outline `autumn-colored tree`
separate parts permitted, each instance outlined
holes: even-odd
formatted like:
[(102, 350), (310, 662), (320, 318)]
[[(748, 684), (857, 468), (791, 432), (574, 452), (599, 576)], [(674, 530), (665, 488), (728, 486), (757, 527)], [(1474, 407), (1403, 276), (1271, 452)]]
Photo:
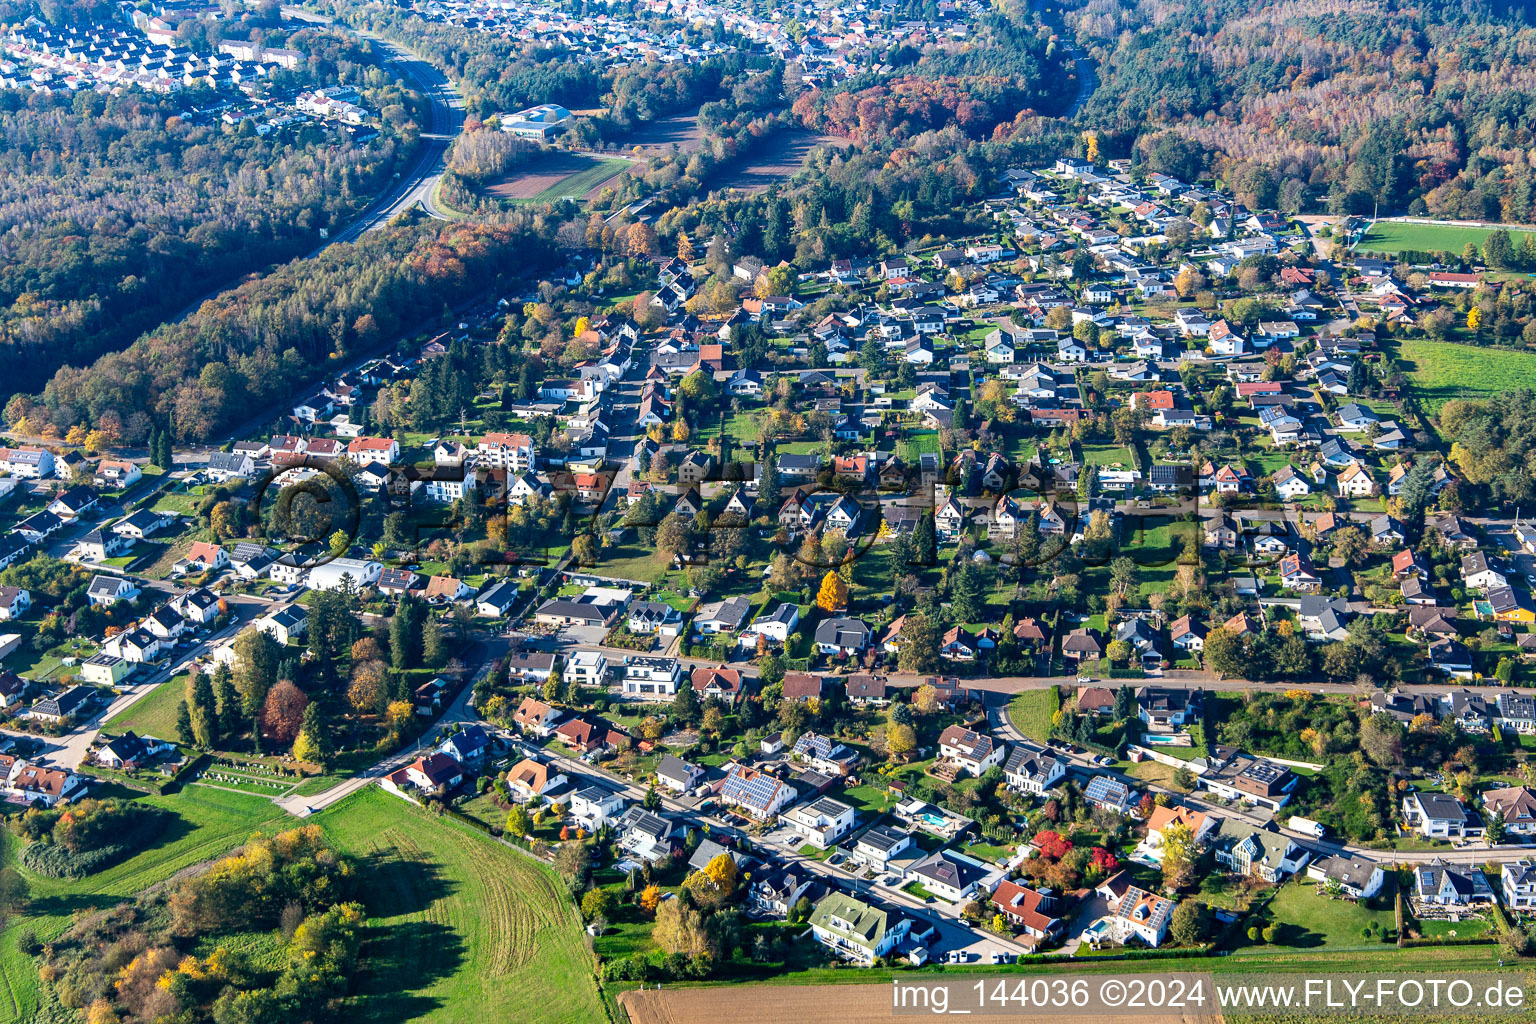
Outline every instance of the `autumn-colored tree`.
[(703, 871), (727, 897), (734, 895), (739, 879), (739, 871), (734, 857), (727, 853), (721, 853), (712, 858)]
[(1073, 843), (1053, 830), (1046, 830), (1037, 834), (1033, 843), (1040, 852), (1041, 856), (1050, 861), (1056, 861), (1060, 859), (1073, 849)]
[(382, 660), (369, 660), (355, 663), (348, 695), (351, 705), (359, 714), (376, 714), (384, 710), (388, 702), (387, 670)]
[(398, 734), (403, 733), (408, 725), (413, 721), (415, 713), (413, 705), (407, 701), (400, 700), (391, 702), (386, 709), (386, 717), (392, 730)]
[(629, 226), (626, 235), (626, 241), (630, 255), (653, 257), (659, 254), (659, 245), (655, 230), (649, 224), (642, 222), (637, 222)]
[(286, 747), (292, 743), (297, 736), (302, 725), (304, 711), (310, 701), (291, 680), (280, 680), (266, 695), (261, 715), (261, 727), (264, 735), (280, 746)]
[(352, 662), (356, 664), (373, 660), (385, 660), (386, 652), (378, 639), (372, 636), (365, 636), (353, 642), (350, 650)]
[(893, 757), (907, 757), (916, 750), (916, 738), (915, 731), (911, 725), (893, 722), (887, 726), (887, 749)]
[(704, 913), (680, 899), (673, 899), (661, 903), (657, 911), (652, 939), (665, 952), (692, 955), (713, 952), (711, 936)]
[(913, 693), (912, 703), (914, 709), (927, 716), (938, 712), (940, 703), (938, 691), (935, 687), (929, 684), (924, 684)]
[(695, 249), (690, 235), (685, 231), (679, 231), (677, 241), (677, 257), (685, 263), (692, 263), (695, 257)]
[(817, 604), (820, 609), (829, 613), (843, 610), (847, 608), (848, 598), (848, 586), (835, 572), (829, 571), (824, 575), (817, 597)]
[(224, 501), (215, 504), (210, 513), (210, 527), (215, 536), (222, 538), (238, 536), (239, 526), (239, 509), (233, 502)]
[(509, 810), (504, 826), (504, 832), (509, 835), (520, 838), (526, 836), (532, 827), (527, 810), (521, 805), (515, 805)]
[(661, 890), (657, 885), (652, 884), (645, 887), (639, 898), (639, 903), (642, 909), (649, 913), (654, 914), (660, 902)]
[(1474, 306), (1468, 310), (1466, 318), (1466, 324), (1468, 329), (1474, 331), (1479, 330), (1482, 320), (1482, 316), (1480, 308)]
[(98, 998), (90, 1006), (87, 1012), (86, 1019), (87, 1024), (119, 1024), (121, 1018), (108, 1000), (104, 998)]

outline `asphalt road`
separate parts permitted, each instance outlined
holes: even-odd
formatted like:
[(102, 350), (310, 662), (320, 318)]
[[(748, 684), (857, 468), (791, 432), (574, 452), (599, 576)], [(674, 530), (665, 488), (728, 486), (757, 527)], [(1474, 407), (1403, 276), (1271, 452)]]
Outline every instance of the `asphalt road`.
[(295, 8), (283, 7), (283, 17), (293, 20), (334, 25), (373, 42), (386, 56), (385, 61), (414, 83), (431, 104), (431, 122), (422, 136), (421, 153), (409, 172), (403, 174), (354, 221), (313, 250), (310, 255), (316, 255), (330, 245), (357, 240), (364, 232), (384, 227), (394, 216), (419, 206), (433, 218), (446, 219), (435, 203), (434, 195), (445, 166), (446, 154), (463, 127), (463, 98), (454, 85), (432, 66), (404, 47), (383, 39), (372, 33), (336, 23), (331, 19)]

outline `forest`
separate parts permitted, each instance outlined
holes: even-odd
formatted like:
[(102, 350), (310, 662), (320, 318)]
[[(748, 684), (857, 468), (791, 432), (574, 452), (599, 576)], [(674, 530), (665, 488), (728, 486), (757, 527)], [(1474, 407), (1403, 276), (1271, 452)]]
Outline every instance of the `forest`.
[(1152, 159), (1162, 128), (1179, 133), (1207, 158), (1202, 168), (1237, 184), (1242, 201), (1286, 210), (1368, 213), (1374, 208), (1457, 218), (1525, 222), (1536, 216), (1536, 176), (1528, 156), (1536, 122), (1536, 83), (1526, 57), (1536, 37), (1521, 5), (1376, 0), (1347, 4), (1173, 0), (1169, 3), (1128, 5), (1092, 0), (1068, 13), (1068, 24), (1101, 65), (1101, 82), (1082, 114), (1107, 154)]
[(1046, 30), (1032, 23), (1025, 12), (1010, 4), (987, 14), (974, 26), (975, 39), (956, 49), (934, 49), (921, 56), (905, 73), (892, 79), (862, 74), (832, 88), (807, 92), (795, 100), (794, 113), (806, 127), (863, 142), (894, 136), (901, 139), (954, 123), (973, 139), (988, 136), (996, 125), (1012, 120), (1021, 109), (1054, 112), (1065, 107), (1075, 88), (1070, 61)]
[(41, 433), (83, 423), (106, 427), (124, 442), (141, 444), (152, 430), (169, 428), (178, 440), (208, 440), (216, 431), (288, 397), (295, 385), (335, 363), (433, 323), (451, 306), (494, 286), (503, 275), (540, 273), (552, 260), (551, 240), (527, 218), (498, 225), (432, 224), (365, 234), (358, 242), (331, 247), (210, 300), (185, 319), (158, 327), (122, 351), (105, 355), (89, 366), (59, 369), (37, 398), (18, 393), (5, 408), (11, 425)]
[(260, 136), (248, 121), (236, 127), (181, 116), (196, 97), (0, 92), (0, 370), (17, 388), (38, 388), (59, 365), (85, 363), (128, 342), (206, 293), (268, 263), (288, 259), (316, 243), (320, 229), (336, 227), (362, 209), (414, 147), (413, 98), (352, 48), (337, 51), (335, 38), (310, 31), (301, 35), (325, 51), (332, 71), (362, 86), (368, 103), (392, 111), (404, 136), (386, 134), (364, 143), (317, 126)]
[(1500, 500), (1520, 502), (1536, 497), (1536, 392), (1525, 390), (1497, 393), (1484, 402), (1457, 400), (1447, 402), (1440, 412), (1441, 433), (1452, 443), (1450, 458), (1470, 483), (1485, 486)]

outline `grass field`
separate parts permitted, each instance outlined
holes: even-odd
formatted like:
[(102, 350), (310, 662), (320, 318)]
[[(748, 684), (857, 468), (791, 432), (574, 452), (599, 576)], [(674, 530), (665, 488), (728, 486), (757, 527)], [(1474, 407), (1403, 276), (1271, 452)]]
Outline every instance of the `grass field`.
[(1057, 689), (1053, 688), (1027, 691), (1018, 695), (1009, 703), (1009, 716), (1013, 725), (1028, 738), (1043, 744), (1049, 736), (1053, 716), (1059, 708), (1060, 699)]
[(579, 917), (554, 875), (543, 866), (484, 835), (448, 819), (438, 819), (371, 786), (314, 817), (337, 847), (370, 861), (370, 913), (378, 928), (366, 951), (371, 963), (360, 988), (369, 998), (355, 1021), (436, 1021), (599, 1022), (606, 1017)]
[[(1389, 885), (1382, 890), (1388, 895), (1379, 896), (1368, 905), (1316, 894), (1316, 883), (1292, 883), (1283, 886), (1266, 909), (1265, 918), (1278, 926), (1274, 944), (1251, 944), (1242, 932), (1233, 932), (1238, 938), (1234, 948), (1238, 955), (1256, 954), (1274, 948), (1345, 950), (1378, 950), (1383, 948), (1382, 935), (1395, 929)], [(1362, 934), (1367, 925), (1372, 927), (1372, 935), (1368, 938)]]
[[(366, 898), (375, 921), (365, 950), (370, 965), (358, 988), (366, 998), (351, 1019), (362, 1022), (501, 1020), (585, 1023), (607, 1019), (579, 917), (554, 875), (540, 864), (463, 825), (440, 819), (370, 786), (313, 818), (337, 847), (364, 860), (370, 880)], [(80, 882), (51, 879), (23, 872), (30, 889), (28, 913), (12, 919), (0, 939), (0, 1024), (32, 1020), (39, 1003), (35, 962), (18, 949), (18, 935), (28, 928), (47, 941), (66, 929), (74, 913), (112, 906), (184, 869), (228, 852), (254, 832), (273, 833), (298, 823), (266, 799), (194, 785), (172, 796), (142, 798), (177, 813), (177, 819), (152, 848)], [(0, 831), (7, 863), (16, 863), (16, 840)]]
[[(1360, 252), (1396, 253), (1405, 250), (1444, 251), (1459, 255), (1469, 241), (1480, 247), (1494, 228), (1473, 227), (1449, 224), (1422, 224), (1378, 221), (1372, 224), (1355, 248)], [(1523, 241), (1519, 236), (1524, 233), (1518, 229), (1509, 229), (1517, 247)]]
[(111, 734), (129, 730), (167, 740), (176, 740), (177, 706), (184, 696), (187, 675), (183, 674), (161, 683), (126, 709), (105, 723), (103, 728)]
[(1506, 349), (1484, 348), (1453, 343), (1424, 340), (1404, 340), (1399, 347), (1399, 362), (1410, 378), (1426, 412), (1433, 414), (1447, 401), (1458, 398), (1480, 399), (1498, 391), (1536, 387), (1536, 354)]

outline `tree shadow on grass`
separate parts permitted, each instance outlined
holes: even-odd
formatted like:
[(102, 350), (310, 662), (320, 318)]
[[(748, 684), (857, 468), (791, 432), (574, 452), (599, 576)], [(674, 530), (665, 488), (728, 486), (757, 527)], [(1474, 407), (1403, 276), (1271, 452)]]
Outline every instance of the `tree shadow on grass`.
[(456, 973), (465, 962), (465, 943), (455, 931), (437, 922), (412, 921), (370, 926), (363, 949), (364, 967), (358, 980), (358, 990), (363, 996), (362, 1012), (355, 1020), (395, 1022), (419, 1018), (443, 1006), (443, 1000), (420, 991)]
[(393, 850), (378, 850), (357, 858), (357, 877), (370, 880), (360, 895), (372, 918), (396, 917), (425, 912), (435, 903), (452, 895), (459, 883), (445, 876), (440, 865), (430, 861), (406, 860)]

